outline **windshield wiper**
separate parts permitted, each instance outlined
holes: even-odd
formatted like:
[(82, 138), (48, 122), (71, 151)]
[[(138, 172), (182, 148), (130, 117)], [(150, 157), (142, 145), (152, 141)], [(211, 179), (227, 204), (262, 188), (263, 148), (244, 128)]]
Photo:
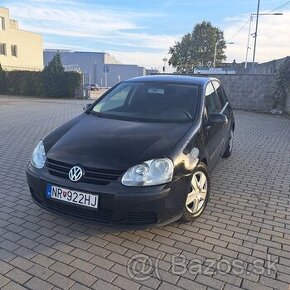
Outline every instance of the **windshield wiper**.
[(85, 113), (90, 114), (92, 114), (97, 116), (101, 118), (103, 118), (103, 116), (99, 113), (92, 110), (89, 111)]

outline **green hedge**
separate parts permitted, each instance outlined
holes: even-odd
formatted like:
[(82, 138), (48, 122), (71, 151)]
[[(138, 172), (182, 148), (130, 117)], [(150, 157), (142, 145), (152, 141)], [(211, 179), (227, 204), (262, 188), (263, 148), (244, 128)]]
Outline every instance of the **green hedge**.
[(42, 96), (43, 94), (41, 79), (41, 73), (39, 72), (21, 71), (12, 71), (6, 73), (7, 89), (7, 93), (12, 95), (31, 96)]
[(64, 75), (64, 80), (65, 94), (68, 98), (72, 98), (75, 96), (76, 90), (78, 90), (80, 88), (81, 82), (81, 76), (79, 73), (73, 72), (65, 72)]
[(2, 68), (1, 63), (0, 66), (0, 94), (2, 94), (6, 92), (7, 92), (7, 84), (6, 73)]
[(52, 60), (45, 68), (42, 72), (28, 71), (13, 71), (5, 72), (0, 65), (0, 94), (6, 94), (26, 96), (32, 96), (56, 98), (71, 98), (75, 97), (75, 92), (81, 87), (81, 74), (74, 72), (65, 72), (61, 62), (60, 55), (56, 54)]
[(32, 96), (47, 97), (58, 98), (56, 97), (65, 98), (71, 98), (75, 97), (75, 91), (80, 88), (81, 82), (81, 75), (76, 72), (65, 72), (60, 75), (56, 75), (55, 78), (49, 78), (49, 82), (43, 72), (19, 71), (10, 71), (8, 72), (0, 71), (0, 94), (7, 94), (25, 96)]
[(275, 109), (282, 112), (286, 112), (286, 101), (287, 97), (290, 93), (290, 59), (288, 56), (285, 61), (281, 64), (275, 77), (273, 89), (273, 109)]

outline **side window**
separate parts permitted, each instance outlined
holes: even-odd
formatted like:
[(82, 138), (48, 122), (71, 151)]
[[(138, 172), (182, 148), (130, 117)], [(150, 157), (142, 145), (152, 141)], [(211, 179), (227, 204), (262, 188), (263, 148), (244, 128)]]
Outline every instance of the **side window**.
[(222, 107), (221, 103), (212, 84), (213, 83), (209, 83), (206, 88), (205, 97), (205, 105), (207, 113), (207, 115), (209, 115), (213, 113), (218, 113), (221, 111)]
[(220, 82), (214, 81), (213, 80), (213, 84), (218, 96), (222, 106), (223, 108), (224, 106), (227, 102), (227, 98), (224, 91), (222, 87), (219, 83)]

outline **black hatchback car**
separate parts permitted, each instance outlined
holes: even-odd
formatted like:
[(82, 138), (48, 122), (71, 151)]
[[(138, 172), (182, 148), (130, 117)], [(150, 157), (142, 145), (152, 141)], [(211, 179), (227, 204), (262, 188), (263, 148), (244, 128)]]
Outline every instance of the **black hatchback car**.
[(84, 112), (55, 130), (38, 143), (27, 169), (27, 177), (33, 200), (41, 206), (51, 210), (104, 223), (131, 225), (141, 225), (167, 223), (181, 218), (185, 221), (192, 221), (203, 212), (209, 199), (210, 189), (210, 172), (221, 157), (229, 157), (232, 153), (235, 124), (232, 108), (218, 79), (186, 76), (158, 75), (134, 78), (120, 83), (108, 91), (94, 103), (86, 107)]

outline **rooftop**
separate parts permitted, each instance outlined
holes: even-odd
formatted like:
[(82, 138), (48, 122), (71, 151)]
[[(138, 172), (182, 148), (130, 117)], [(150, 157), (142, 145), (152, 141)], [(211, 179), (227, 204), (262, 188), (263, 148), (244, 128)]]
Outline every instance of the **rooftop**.
[(184, 75), (179, 75), (167, 74), (169, 75), (163, 74), (165, 75), (153, 75), (147, 76), (137, 77), (127, 80), (128, 81), (140, 82), (138, 81), (147, 82), (156, 82), (156, 81), (161, 82), (165, 82), (184, 83), (188, 84), (203, 85), (205, 84), (210, 80), (215, 78), (207, 77), (203, 77)]

